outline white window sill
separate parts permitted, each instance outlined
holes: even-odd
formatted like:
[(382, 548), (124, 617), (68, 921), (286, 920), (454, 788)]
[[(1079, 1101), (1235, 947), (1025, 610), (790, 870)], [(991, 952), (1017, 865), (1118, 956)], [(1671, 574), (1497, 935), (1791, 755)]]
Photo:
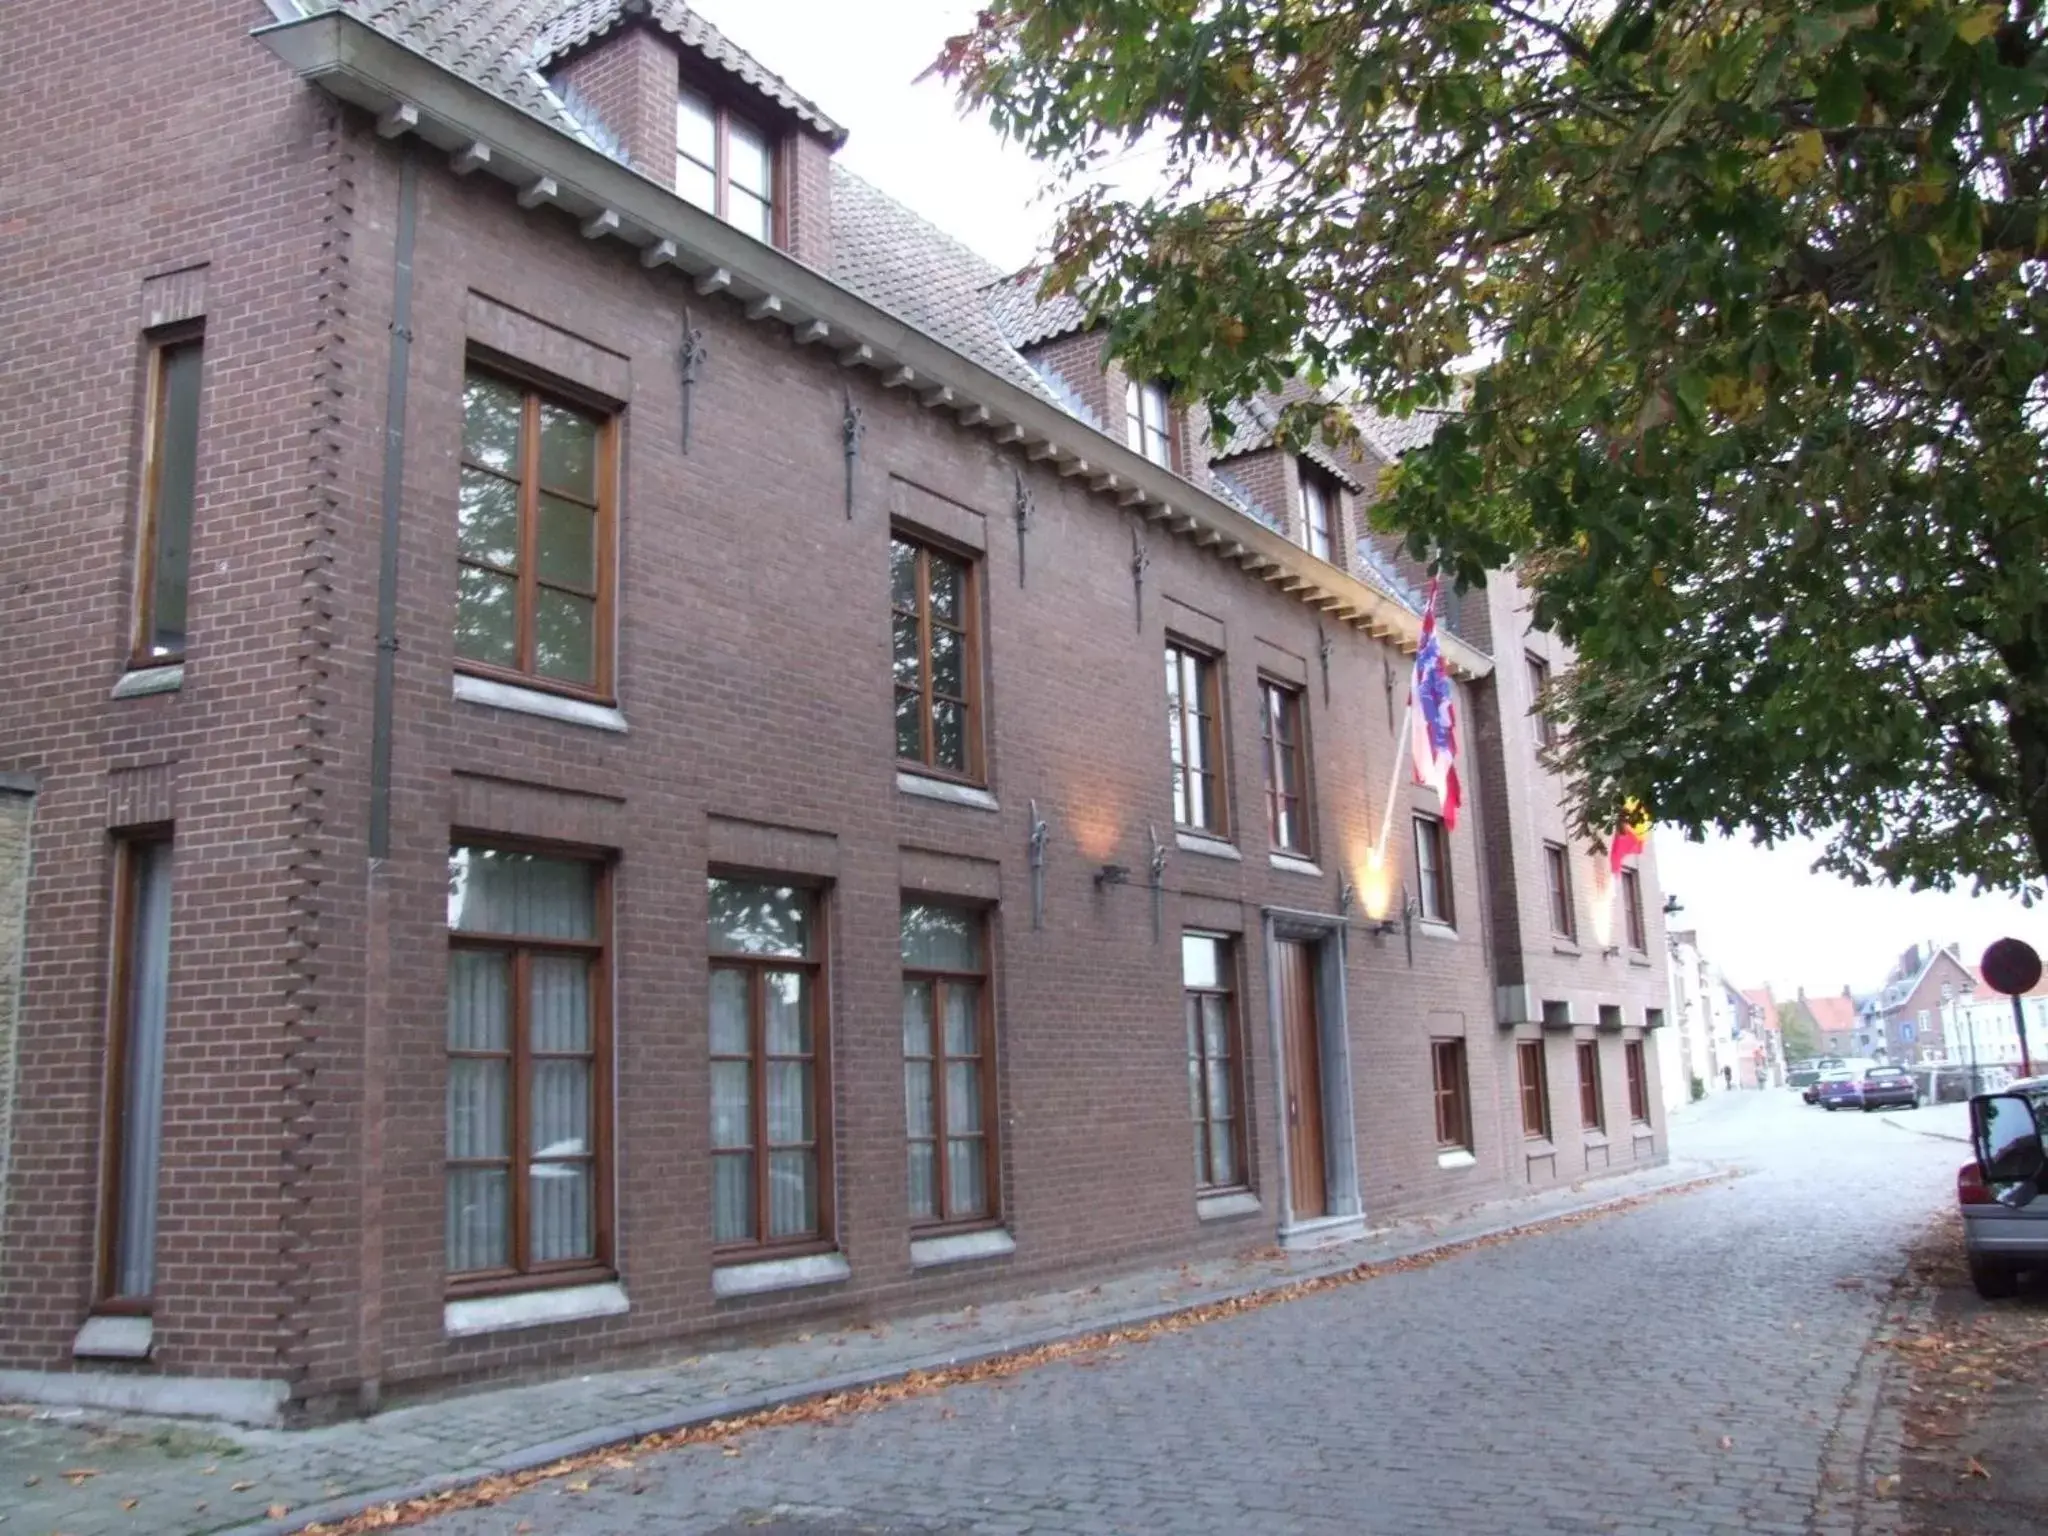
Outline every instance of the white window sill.
[(1649, 968), (1653, 965), (1650, 957), (1645, 952), (1635, 952), (1628, 955), (1628, 963), (1632, 966), (1643, 968)]
[(1439, 920), (1425, 918), (1417, 921), (1415, 931), (1425, 937), (1450, 941), (1456, 941), (1459, 936), (1455, 927)]
[(950, 804), (994, 812), (999, 810), (999, 803), (993, 794), (982, 788), (935, 778), (899, 769), (895, 778), (899, 792)]
[(1438, 1152), (1436, 1160), (1439, 1168), (1449, 1170), (1470, 1168), (1477, 1165), (1477, 1159), (1471, 1151), (1466, 1149), (1448, 1149)]
[(1608, 1147), (1609, 1139), (1605, 1132), (1589, 1130), (1583, 1133), (1583, 1145), (1587, 1147)]
[(627, 733), (628, 725), (621, 711), (617, 708), (458, 672), (453, 675), (453, 696), (458, 700), (618, 733)]
[(851, 1278), (851, 1268), (846, 1258), (837, 1252), (795, 1258), (767, 1260), (721, 1266), (713, 1270), (713, 1292), (717, 1298), (724, 1299), (840, 1282)]
[(621, 1283), (608, 1282), (452, 1301), (444, 1303), (444, 1334), (449, 1337), (465, 1337), (626, 1314), (630, 1303)]
[(1318, 865), (1309, 860), (1279, 852), (1269, 853), (1269, 863), (1272, 868), (1286, 872), (1318, 878), (1322, 878), (1323, 872)]
[(1201, 1221), (1223, 1220), (1256, 1213), (1262, 1208), (1258, 1196), (1250, 1190), (1199, 1196), (1197, 1200), (1197, 1216)]
[(976, 1232), (916, 1239), (911, 1243), (911, 1262), (914, 1270), (1006, 1256), (1015, 1252), (1015, 1240), (1006, 1229), (995, 1228)]
[(1576, 958), (1582, 956), (1582, 948), (1572, 941), (1554, 938), (1552, 942), (1552, 952), (1556, 955)]
[(111, 697), (117, 699), (133, 698), (178, 691), (183, 687), (185, 664), (181, 663), (155, 666), (128, 671), (119, 678), (111, 691)]
[(1180, 850), (1194, 854), (1241, 862), (1243, 856), (1238, 849), (1225, 840), (1183, 831), (1176, 831), (1176, 844)]
[(72, 1352), (74, 1358), (142, 1360), (149, 1356), (153, 1343), (153, 1320), (146, 1316), (96, 1315), (87, 1318), (75, 1337)]

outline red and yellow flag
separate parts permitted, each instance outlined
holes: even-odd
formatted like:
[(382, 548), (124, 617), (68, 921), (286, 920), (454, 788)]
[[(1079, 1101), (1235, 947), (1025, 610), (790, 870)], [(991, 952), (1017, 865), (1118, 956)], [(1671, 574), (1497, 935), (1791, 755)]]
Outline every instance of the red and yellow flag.
[(1627, 858), (1645, 851), (1651, 828), (1649, 815), (1638, 800), (1631, 798), (1625, 802), (1620, 824), (1610, 842), (1610, 874), (1618, 874)]

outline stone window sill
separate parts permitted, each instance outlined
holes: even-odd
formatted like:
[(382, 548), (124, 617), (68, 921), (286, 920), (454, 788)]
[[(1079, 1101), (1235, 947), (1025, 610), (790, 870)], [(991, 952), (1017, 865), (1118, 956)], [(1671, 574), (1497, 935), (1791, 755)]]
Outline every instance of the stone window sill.
[(1583, 1135), (1583, 1144), (1587, 1147), (1605, 1147), (1609, 1145), (1609, 1138), (1604, 1132), (1588, 1130)]
[(1262, 1208), (1257, 1194), (1250, 1191), (1218, 1192), (1197, 1197), (1197, 1217), (1203, 1221), (1223, 1220), (1257, 1213)]
[(1180, 851), (1232, 861), (1242, 861), (1242, 855), (1237, 848), (1225, 840), (1186, 831), (1176, 831), (1176, 844)]
[(127, 671), (119, 678), (111, 691), (111, 697), (117, 699), (131, 698), (180, 691), (186, 670), (183, 662), (173, 664), (154, 666)]
[(1013, 1236), (1003, 1228), (992, 1228), (980, 1231), (915, 1239), (911, 1243), (911, 1262), (915, 1270), (1006, 1256), (1014, 1253), (1016, 1245)]
[(1453, 1148), (1439, 1151), (1436, 1160), (1440, 1169), (1450, 1170), (1471, 1168), (1477, 1165), (1477, 1158), (1469, 1149)]
[(1581, 956), (1583, 952), (1579, 945), (1571, 941), (1552, 939), (1552, 952), (1556, 955), (1576, 958)]
[(630, 1310), (627, 1294), (617, 1281), (449, 1301), (444, 1304), (444, 1334), (452, 1339), (626, 1314)]
[(1434, 919), (1419, 919), (1415, 926), (1415, 931), (1425, 937), (1456, 942), (1459, 936), (1457, 929), (1453, 926)]
[(999, 804), (995, 796), (985, 789), (899, 769), (896, 775), (897, 789), (902, 793), (955, 805), (994, 812), (999, 810)]
[(1628, 963), (1632, 966), (1643, 968), (1651, 968), (1652, 961), (1646, 952), (1633, 952), (1628, 957)]
[(141, 1360), (149, 1357), (153, 1345), (153, 1319), (147, 1316), (119, 1315), (96, 1315), (87, 1318), (76, 1334), (72, 1349), (74, 1359), (122, 1359)]
[(458, 700), (617, 733), (627, 733), (628, 725), (622, 712), (617, 708), (459, 672), (453, 674), (453, 696)]
[(1318, 878), (1322, 877), (1323, 871), (1319, 866), (1310, 860), (1301, 857), (1280, 852), (1274, 852), (1269, 855), (1269, 863), (1272, 868), (1286, 872)]
[(842, 1254), (825, 1253), (793, 1258), (765, 1260), (719, 1266), (713, 1273), (713, 1293), (720, 1300), (771, 1292), (800, 1289), (845, 1281), (851, 1277), (850, 1263)]

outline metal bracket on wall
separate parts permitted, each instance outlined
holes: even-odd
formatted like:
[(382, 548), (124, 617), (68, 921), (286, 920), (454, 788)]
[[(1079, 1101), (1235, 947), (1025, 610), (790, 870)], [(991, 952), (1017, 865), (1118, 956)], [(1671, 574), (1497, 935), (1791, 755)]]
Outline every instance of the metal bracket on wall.
[(1131, 571), (1134, 587), (1137, 630), (1142, 634), (1144, 625), (1144, 611), (1143, 607), (1145, 578), (1150, 564), (1150, 559), (1139, 523), (1134, 520), (1131, 527), (1132, 548)]
[(851, 521), (854, 514), (855, 480), (855, 467), (865, 429), (862, 410), (852, 403), (849, 390), (843, 393), (842, 437), (846, 471), (845, 486), (845, 517)]
[(1026, 583), (1026, 537), (1032, 523), (1035, 509), (1032, 494), (1022, 479), (1021, 472), (1013, 470), (1015, 482), (1014, 515), (1017, 539), (1019, 584), (1021, 589)]
[(1148, 836), (1150, 840), (1150, 852), (1149, 859), (1152, 925), (1154, 942), (1159, 944), (1163, 935), (1164, 874), (1169, 849), (1159, 841), (1155, 824), (1148, 823)]
[(1330, 664), (1335, 644), (1325, 629), (1323, 622), (1319, 619), (1317, 624), (1318, 642), (1318, 652), (1321, 666), (1322, 686), (1325, 708), (1329, 706), (1331, 697), (1330, 674)]
[(1394, 728), (1395, 722), (1394, 703), (1395, 681), (1391, 659), (1383, 658), (1383, 685), (1385, 694), (1388, 724), (1390, 731)]
[(1049, 834), (1049, 826), (1039, 813), (1034, 799), (1029, 802), (1028, 858), (1030, 873), (1031, 925), (1034, 931), (1042, 930), (1044, 915), (1044, 871), (1046, 846)]
[(690, 450), (692, 431), (693, 393), (708, 353), (702, 328), (694, 325), (691, 313), (686, 306), (683, 313), (683, 334), (679, 357), (679, 368), (681, 399), (681, 450), (686, 456)]

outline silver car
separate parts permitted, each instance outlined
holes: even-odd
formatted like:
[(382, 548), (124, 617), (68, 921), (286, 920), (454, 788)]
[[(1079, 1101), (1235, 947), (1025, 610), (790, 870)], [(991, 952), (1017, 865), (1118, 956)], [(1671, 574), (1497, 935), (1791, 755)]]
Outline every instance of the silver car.
[(1998, 1094), (1979, 1095), (1971, 1100), (1972, 1139), (1978, 1158), (1958, 1170), (1957, 1193), (1965, 1231), (1966, 1254), (1972, 1281), (1980, 1296), (1996, 1300), (2014, 1295), (2022, 1270), (2048, 1270), (2048, 1200), (2037, 1199), (2048, 1170), (2048, 1150), (2043, 1150), (2042, 1131), (2048, 1124), (2048, 1075), (2020, 1079)]

